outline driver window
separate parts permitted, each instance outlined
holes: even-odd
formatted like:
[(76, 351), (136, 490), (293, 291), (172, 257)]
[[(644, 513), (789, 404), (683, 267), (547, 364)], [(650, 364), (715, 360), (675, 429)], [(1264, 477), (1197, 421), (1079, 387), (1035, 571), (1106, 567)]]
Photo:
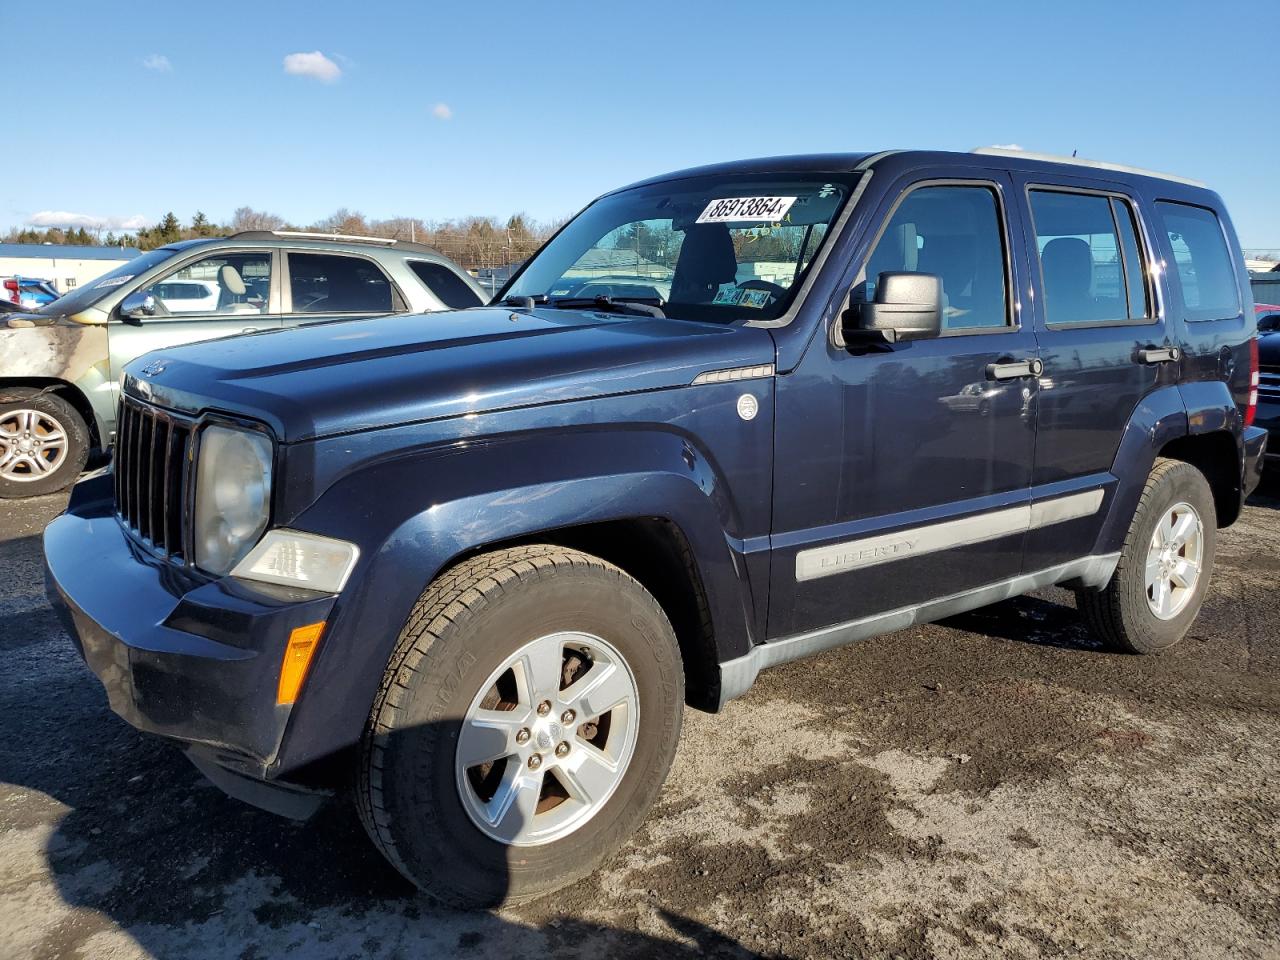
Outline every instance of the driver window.
[(943, 286), (943, 331), (1002, 328), (1009, 324), (1004, 236), (996, 193), (985, 186), (938, 185), (914, 189), (901, 201), (867, 261), (862, 289), (855, 291), (855, 299), (874, 300), (876, 281), (882, 272), (918, 272), (940, 276)]
[(262, 314), (267, 312), (271, 274), (271, 254), (264, 252), (235, 252), (208, 257), (186, 265), (150, 285), (145, 292), (154, 296), (166, 315), (217, 315)]

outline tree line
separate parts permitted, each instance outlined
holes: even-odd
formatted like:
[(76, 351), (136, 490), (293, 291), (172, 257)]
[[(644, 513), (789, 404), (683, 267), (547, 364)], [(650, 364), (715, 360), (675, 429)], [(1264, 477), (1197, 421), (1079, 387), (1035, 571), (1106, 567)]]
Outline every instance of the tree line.
[(82, 227), (12, 228), (2, 237), (4, 242), (36, 244), (100, 245), (134, 247), (145, 251), (186, 239), (227, 236), (244, 231), (296, 230), (356, 236), (372, 236), (417, 242), (434, 248), (471, 270), (499, 267), (526, 259), (563, 221), (540, 223), (519, 212), (507, 218), (473, 216), (443, 221), (432, 221), (411, 217), (395, 217), (379, 221), (344, 207), (314, 223), (296, 226), (277, 215), (245, 206), (237, 209), (227, 223), (215, 224), (200, 210), (185, 224), (171, 211), (155, 224), (132, 232), (119, 233)]

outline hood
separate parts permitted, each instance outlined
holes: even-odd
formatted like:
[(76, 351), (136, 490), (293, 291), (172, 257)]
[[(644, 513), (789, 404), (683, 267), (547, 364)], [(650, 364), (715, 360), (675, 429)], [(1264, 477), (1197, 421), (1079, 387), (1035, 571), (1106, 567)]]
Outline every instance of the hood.
[(468, 310), (345, 321), (240, 336), (156, 351), (132, 362), (126, 369), (126, 391), (165, 406), (191, 412), (213, 409), (265, 421), (283, 442), (489, 411), (687, 385), (703, 371), (775, 362), (772, 336), (764, 329), (583, 311), (537, 309), (475, 308)]

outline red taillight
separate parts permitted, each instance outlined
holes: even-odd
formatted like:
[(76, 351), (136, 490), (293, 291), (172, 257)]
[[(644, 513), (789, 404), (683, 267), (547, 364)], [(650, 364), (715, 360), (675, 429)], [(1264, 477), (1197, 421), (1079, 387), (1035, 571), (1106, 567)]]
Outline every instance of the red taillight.
[(1250, 374), (1248, 398), (1244, 416), (1244, 425), (1248, 427), (1253, 425), (1255, 419), (1258, 400), (1258, 395), (1260, 379), (1260, 365), (1258, 340), (1255, 336), (1249, 343), (1250, 359)]
[(3, 284), (7, 299), (14, 303), (20, 303), (20, 289), (18, 280), (13, 278), (3, 280)]

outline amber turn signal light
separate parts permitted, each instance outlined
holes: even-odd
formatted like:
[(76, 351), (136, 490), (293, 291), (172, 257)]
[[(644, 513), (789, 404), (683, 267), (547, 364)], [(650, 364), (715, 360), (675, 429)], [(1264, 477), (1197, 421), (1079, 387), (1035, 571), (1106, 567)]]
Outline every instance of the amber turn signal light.
[(287, 705), (295, 702), (305, 679), (311, 660), (318, 645), (325, 626), (325, 621), (298, 627), (291, 631), (282, 663), (278, 687), (277, 705)]

